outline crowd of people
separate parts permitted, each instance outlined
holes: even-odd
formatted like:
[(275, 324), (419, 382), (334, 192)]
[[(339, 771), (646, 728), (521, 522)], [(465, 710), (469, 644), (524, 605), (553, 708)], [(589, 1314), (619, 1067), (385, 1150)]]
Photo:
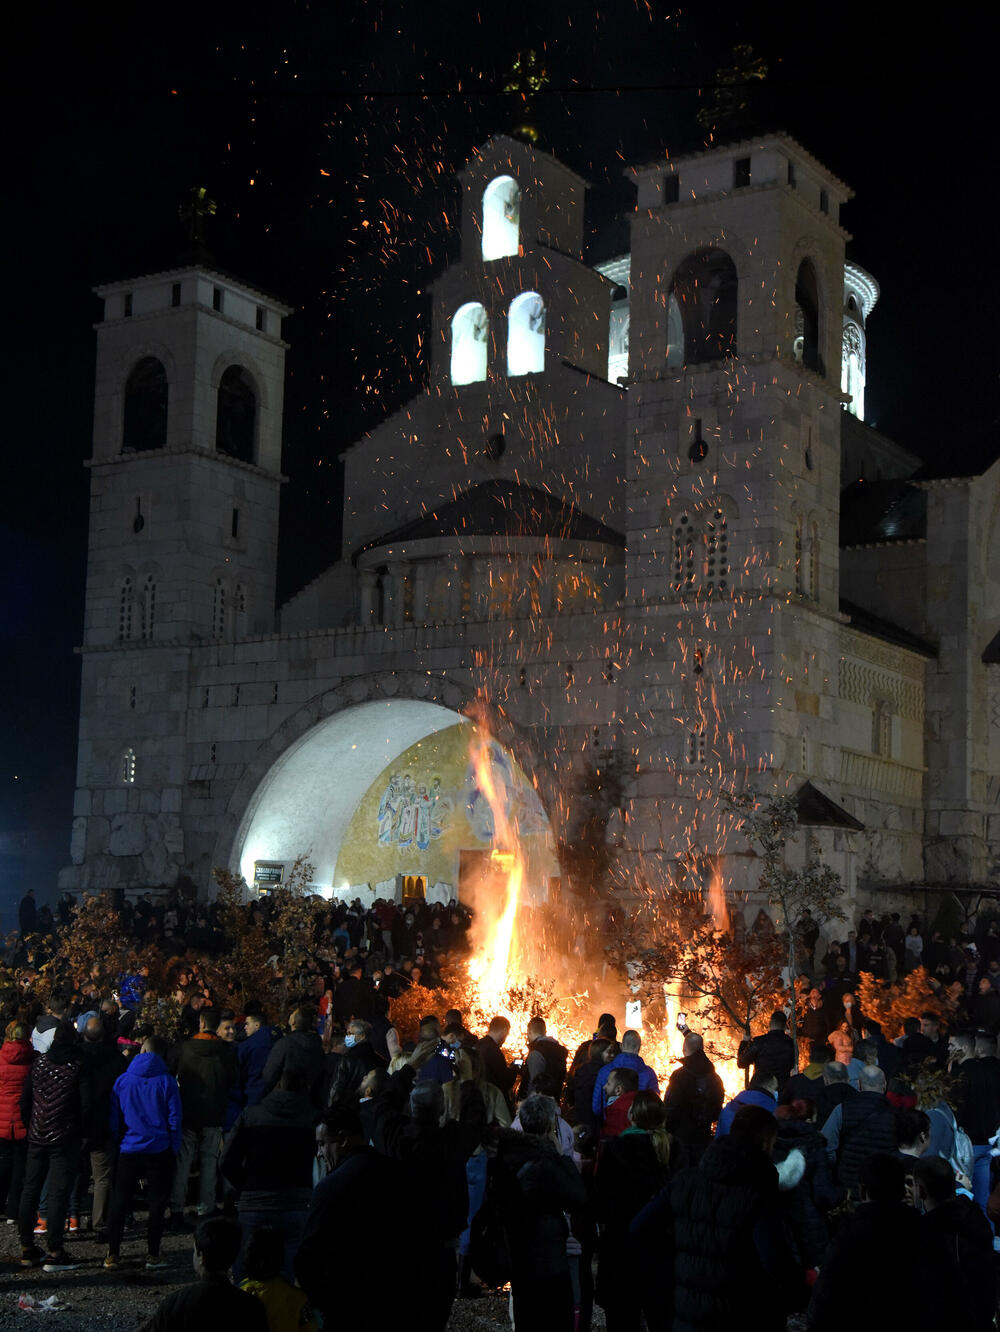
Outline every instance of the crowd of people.
[[(469, 922), (460, 910), (386, 913), (334, 907), (291, 1012), (279, 1014), (252, 1000), (236, 1010), (202, 984), (190, 959), (176, 978), (184, 1025), (173, 1042), (144, 1027), (122, 992), (95, 994), (82, 978), (66, 977), (41, 1002), (21, 979), (3, 994), (5, 1039), (0, 1051), (0, 1205), (19, 1230), (22, 1267), (74, 1272), (74, 1235), (94, 1234), (104, 1246), (103, 1267), (163, 1269), (166, 1228), (193, 1232), (197, 1281), (169, 1295), (147, 1328), (195, 1330), (233, 1314), (251, 1328), (330, 1328), (359, 1323), (445, 1329), (454, 1302), (510, 1285), (510, 1311), (517, 1332), (588, 1330), (598, 1304), (610, 1332), (783, 1327), (792, 1315), (817, 1332), (845, 1325), (988, 1329), (996, 1325), (1000, 1192), (991, 1170), (1000, 1130), (1000, 1060), (987, 986), (1000, 998), (984, 949), (947, 1025), (938, 1007), (916, 1008), (896, 1033), (862, 1012), (856, 991), (865, 962), (896, 947), (890, 925), (865, 913), (842, 944), (813, 946), (799, 988), (799, 1058), (785, 1006), (737, 1050), (746, 1086), (729, 1098), (701, 1034), (681, 1021), (682, 1053), (670, 1067), (653, 1067), (640, 1030), (619, 1031), (614, 1015), (600, 1014), (592, 1038), (569, 1050), (540, 1015), (530, 1018), (523, 1049), (511, 1050), (511, 1025), (502, 1015), (474, 1032), (462, 1011), (424, 1012), (411, 1032), (393, 1025), (393, 1002), (427, 988), (416, 961), (448, 965)], [(192, 918), (217, 929), (211, 908), (201, 905)], [(425, 948), (422, 936), (445, 930), (442, 948)]]

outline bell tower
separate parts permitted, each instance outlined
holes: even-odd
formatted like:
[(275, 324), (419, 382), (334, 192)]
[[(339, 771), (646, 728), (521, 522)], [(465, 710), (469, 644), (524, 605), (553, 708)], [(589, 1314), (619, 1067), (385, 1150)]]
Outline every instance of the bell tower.
[(640, 788), (658, 802), (662, 852), (677, 856), (689, 846), (711, 854), (725, 837), (706, 812), (708, 792), (752, 780), (791, 789), (810, 777), (825, 777), (825, 728), (833, 714), (821, 682), (836, 678), (842, 343), (845, 233), (838, 219), (850, 190), (789, 137), (780, 134), (634, 169), (638, 203), (632, 226), (631, 270), (627, 599), (632, 612), (632, 665), (656, 685), (657, 707), (638, 733)]
[(155, 640), (189, 642), (220, 640), (273, 628), (285, 343), (281, 339), (281, 321), (290, 309), (249, 287), (201, 266), (98, 287), (106, 309), (98, 326), (94, 445), (91, 463), (91, 517), (85, 641), (88, 646)]
[(196, 664), (208, 651), (221, 661), (237, 639), (274, 632), (284, 360), (281, 321), (291, 311), (273, 298), (202, 264), (100, 286), (105, 316), (98, 324), (94, 438), (90, 469), (91, 495), (77, 780), (70, 868), (63, 881), (70, 888), (172, 882), (185, 858), (181, 816), (189, 778), (187, 713), (196, 695), (208, 706), (195, 681)]

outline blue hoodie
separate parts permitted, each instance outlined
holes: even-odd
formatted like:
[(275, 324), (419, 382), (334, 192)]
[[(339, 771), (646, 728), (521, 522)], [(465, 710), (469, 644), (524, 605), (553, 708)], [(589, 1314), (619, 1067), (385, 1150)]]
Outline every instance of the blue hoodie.
[(602, 1067), (595, 1082), (592, 1100), (592, 1111), (597, 1116), (603, 1118), (604, 1108), (605, 1086), (613, 1070), (620, 1068), (635, 1069), (639, 1078), (639, 1090), (651, 1090), (658, 1094), (658, 1080), (655, 1071), (646, 1064), (638, 1054), (621, 1052), (609, 1063)]
[(155, 1053), (141, 1053), (134, 1058), (126, 1070), (114, 1084), (111, 1106), (110, 1123), (113, 1135), (120, 1141), (120, 1151), (124, 1153), (161, 1153), (169, 1149), (176, 1154), (180, 1148), (182, 1136), (182, 1114), (180, 1093), (176, 1079), (168, 1071), (164, 1060)]
[(261, 1026), (253, 1035), (248, 1037), (235, 1048), (240, 1069), (239, 1086), (245, 1098), (244, 1102), (245, 1106), (253, 1106), (259, 1103), (265, 1094), (264, 1070), (276, 1038), (273, 1029), (268, 1026)]
[(723, 1137), (728, 1135), (737, 1111), (743, 1106), (752, 1105), (768, 1110), (773, 1114), (777, 1107), (776, 1097), (767, 1092), (752, 1088), (748, 1088), (738, 1093), (736, 1097), (725, 1106), (720, 1115), (715, 1134), (716, 1138)]

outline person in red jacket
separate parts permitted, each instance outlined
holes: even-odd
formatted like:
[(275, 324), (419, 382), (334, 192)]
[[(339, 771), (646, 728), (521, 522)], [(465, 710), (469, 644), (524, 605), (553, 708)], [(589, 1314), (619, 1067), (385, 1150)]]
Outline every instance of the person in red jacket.
[(613, 1070), (606, 1084), (607, 1096), (601, 1133), (601, 1141), (617, 1137), (629, 1127), (629, 1111), (639, 1089), (639, 1078), (637, 1072), (630, 1068), (621, 1068)]
[(8, 1219), (17, 1220), (27, 1151), (27, 1129), (21, 1114), (20, 1103), (24, 1085), (29, 1076), (34, 1054), (28, 1025), (14, 1021), (8, 1026), (5, 1040), (0, 1050), (0, 1202)]

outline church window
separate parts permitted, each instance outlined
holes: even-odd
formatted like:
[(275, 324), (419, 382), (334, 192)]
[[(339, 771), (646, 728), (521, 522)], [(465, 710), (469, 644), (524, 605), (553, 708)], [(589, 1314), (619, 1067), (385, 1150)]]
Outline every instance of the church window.
[(751, 181), (751, 157), (741, 157), (733, 161), (733, 189), (744, 188), (750, 185)]
[(222, 376), (218, 389), (216, 431), (216, 447), (219, 452), (243, 462), (254, 462), (255, 453), (257, 406), (257, 396), (249, 375), (241, 366), (229, 366)]
[(129, 292), (124, 294), (123, 303), (123, 312), (125, 317), (131, 317), (133, 313), (133, 293)]
[(132, 577), (125, 576), (121, 584), (119, 600), (119, 639), (126, 641), (132, 639), (133, 629), (133, 597), (134, 591)]
[(234, 598), (235, 630), (237, 638), (245, 636), (247, 631), (247, 609), (248, 603), (246, 586), (239, 582), (235, 587)]
[(125, 785), (134, 785), (136, 778), (136, 770), (137, 764), (135, 750), (127, 747), (122, 753), (120, 761), (119, 772), (120, 782)]
[(727, 518), (723, 510), (715, 509), (710, 514), (705, 525), (707, 591), (723, 594), (728, 590), (729, 565), (728, 560), (728, 529)]
[(214, 764), (217, 760), (217, 745), (213, 742), (210, 747), (209, 758), (210, 763)]
[(810, 260), (804, 259), (799, 267), (795, 289), (795, 334), (793, 348), (793, 359), (805, 368), (823, 374), (824, 370), (819, 348), (820, 326), (818, 283), (815, 269)]
[(700, 726), (690, 730), (687, 735), (685, 757), (686, 763), (690, 766), (701, 766), (705, 764), (706, 750), (705, 726)]
[(788, 161), (787, 166), (787, 185), (793, 189), (797, 187), (796, 167), (794, 161)]
[(545, 306), (541, 296), (535, 292), (525, 292), (515, 298), (510, 307), (508, 317), (507, 367), (509, 376), (517, 376), (544, 371), (546, 320)]
[(153, 574), (148, 574), (143, 583), (141, 598), (141, 636), (145, 641), (153, 638), (155, 620), (156, 598), (156, 583)]
[(887, 758), (891, 757), (892, 745), (892, 724), (891, 705), (887, 699), (879, 699), (874, 702), (873, 716), (872, 753)]
[(132, 369), (125, 384), (122, 450), (141, 451), (163, 448), (166, 444), (167, 428), (168, 385), (165, 368), (156, 357), (144, 357)]
[(699, 536), (689, 514), (682, 514), (675, 523), (673, 531), (673, 586), (675, 591), (682, 594), (696, 589), (698, 574), (696, 566), (696, 549), (699, 543)]
[(225, 581), (221, 578), (216, 580), (213, 598), (212, 636), (216, 639), (221, 639), (225, 637), (226, 627), (227, 601)]
[(482, 258), (487, 261), (518, 254), (520, 239), (520, 208), (521, 192), (515, 180), (509, 176), (501, 176), (494, 179), (487, 187), (483, 194), (482, 247)]
[[(687, 257), (678, 268), (672, 281), (671, 292), (677, 303), (682, 335), (683, 349), (681, 364), (687, 365), (709, 363), (736, 354), (738, 277), (733, 262), (723, 251), (710, 247), (698, 251)], [(668, 305), (668, 338), (670, 338), (670, 310)]]
[(181, 303), (181, 296), (182, 290), (180, 281), (172, 284), (171, 293), (171, 303), (172, 307), (179, 307)]
[(842, 391), (851, 397), (851, 401), (845, 407), (860, 420), (864, 419), (865, 373), (865, 357), (863, 336), (857, 324), (850, 320), (845, 320), (842, 347)]
[(829, 214), (829, 197), (828, 193), (825, 189), (821, 189), (819, 197), (819, 203), (820, 211), (824, 214)]
[(135, 684), (131, 684), (129, 687), (128, 704), (130, 710), (136, 710), (137, 694), (137, 688)]
[(677, 174), (666, 176), (663, 183), (663, 200), (664, 204), (670, 204), (678, 202), (679, 198), (679, 177)]
[(679, 302), (675, 292), (672, 290), (668, 298), (667, 321), (667, 368), (681, 368), (684, 363), (684, 329)]
[(241, 685), (235, 684), (233, 690), (233, 706), (239, 706), (240, 702)]
[(805, 570), (803, 560), (803, 522), (800, 516), (796, 521), (794, 540), (794, 560), (795, 592), (800, 595), (804, 594), (804, 586)]
[(451, 359), (450, 368), (451, 382), (457, 386), (486, 380), (487, 370), (489, 322), (485, 308), (477, 302), (469, 302), (460, 307), (453, 317), (451, 324)]
[(807, 593), (813, 601), (818, 601), (820, 594), (820, 546), (819, 531), (817, 523), (810, 523), (808, 537), (808, 582)]
[(255, 326), (258, 331), (265, 331), (265, 317), (266, 313), (264, 307), (258, 306), (257, 305), (255, 313)]
[(240, 512), (238, 507), (233, 507), (231, 515), (231, 535), (232, 539), (238, 539), (239, 533), (239, 526)]
[(223, 307), (223, 289), (217, 286), (213, 287), (213, 310), (217, 312), (221, 312)]

